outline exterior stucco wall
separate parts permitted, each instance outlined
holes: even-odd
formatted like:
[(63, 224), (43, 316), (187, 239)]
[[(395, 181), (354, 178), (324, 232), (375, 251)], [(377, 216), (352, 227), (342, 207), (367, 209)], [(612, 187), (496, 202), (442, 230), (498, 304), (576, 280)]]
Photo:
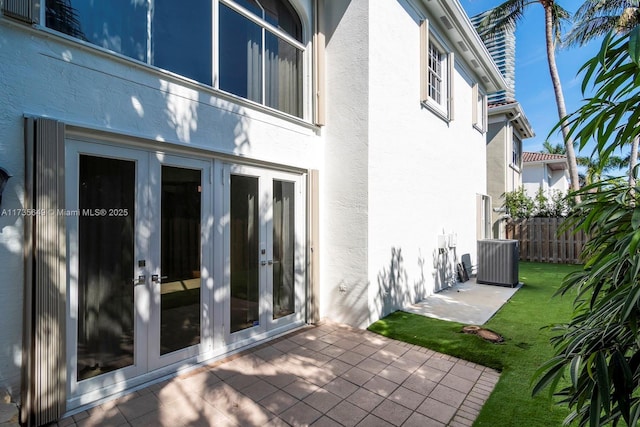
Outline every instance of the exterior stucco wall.
[(369, 2), (365, 0), (332, 0), (327, 2), (325, 27), (326, 47), (326, 72), (327, 124), (323, 131), (325, 145), (326, 167), (323, 175), (322, 208), (322, 284), (320, 306), (320, 316), (359, 326), (368, 326), (367, 297), (368, 288), (367, 277), (368, 258), (369, 202), (368, 182), (369, 176), (369, 46)]
[(507, 190), (507, 172), (510, 160), (507, 155), (507, 148), (510, 138), (508, 138), (511, 127), (507, 122), (503, 121), (489, 123), (487, 137), (487, 187), (489, 196), (491, 196), (491, 220), (493, 237), (497, 238), (501, 237), (501, 218), (503, 214), (501, 211), (504, 200), (503, 195)]
[[(371, 10), (371, 17), (370, 52), (369, 189), (368, 270), (370, 312), (372, 321), (455, 282), (454, 262), (467, 252), (475, 261), (476, 241), (476, 194), (486, 194), (485, 136), (472, 126), (472, 81), (462, 71), (463, 66), (456, 62), (453, 72), (454, 119), (448, 123), (420, 104), (420, 18), (406, 1), (378, 2)], [(440, 253), (437, 248), (438, 236), (452, 234), (457, 235), (457, 248)], [(438, 31), (437, 20), (428, 15), (432, 30)], [(449, 49), (455, 45), (449, 41)]]
[(530, 197), (534, 197), (540, 187), (550, 197), (552, 193), (557, 191), (565, 193), (569, 190), (569, 178), (567, 169), (557, 170), (552, 170), (547, 164), (541, 163), (526, 163), (523, 169), (523, 184), (527, 193)]
[(569, 189), (569, 175), (567, 169), (563, 169), (561, 170), (555, 170), (550, 171), (551, 173), (551, 183), (550, 190), (554, 192), (557, 191), (561, 192), (565, 195)]
[(547, 173), (547, 167), (543, 164), (525, 164), (522, 175), (523, 185), (527, 195), (531, 197), (534, 197), (539, 188), (543, 188), (544, 192), (548, 190)]
[[(126, 59), (116, 59), (114, 55), (64, 39), (43, 30), (34, 29), (0, 17), (0, 85), (2, 89), (0, 100), (0, 165), (13, 174), (4, 193), (0, 211), (24, 208), (24, 168), (23, 115), (45, 116), (82, 127), (98, 129), (120, 135), (132, 135), (155, 143), (159, 150), (170, 144), (296, 167), (322, 169), (323, 157), (321, 138), (312, 128), (247, 105), (206, 87)], [(23, 294), (23, 218), (19, 215), (2, 215), (0, 219), (0, 261), (5, 279), (0, 284), (0, 310), (3, 327), (0, 336), (0, 393), (6, 388), (15, 399), (19, 397)], [(301, 8), (308, 11), (311, 3), (305, 1)]]

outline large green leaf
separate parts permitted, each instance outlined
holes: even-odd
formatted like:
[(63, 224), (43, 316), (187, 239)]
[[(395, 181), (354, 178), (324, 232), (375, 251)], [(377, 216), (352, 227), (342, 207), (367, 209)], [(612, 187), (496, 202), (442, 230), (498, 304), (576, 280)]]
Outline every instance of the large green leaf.
[(629, 36), (629, 55), (632, 61), (636, 64), (640, 66), (640, 25), (636, 25), (634, 29), (631, 32)]

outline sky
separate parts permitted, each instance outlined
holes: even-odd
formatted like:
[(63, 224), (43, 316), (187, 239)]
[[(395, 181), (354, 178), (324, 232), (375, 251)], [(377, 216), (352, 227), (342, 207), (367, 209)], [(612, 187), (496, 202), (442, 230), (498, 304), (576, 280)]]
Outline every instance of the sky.
[[(516, 99), (521, 105), (535, 133), (535, 137), (523, 140), (523, 150), (537, 152), (542, 150), (543, 143), (547, 139), (554, 145), (562, 142), (561, 133), (548, 134), (558, 121), (558, 116), (555, 98), (547, 64), (544, 31), (544, 15), (542, 6), (536, 2), (528, 6), (523, 18), (516, 27), (516, 86), (515, 91)], [(588, 91), (584, 97), (581, 91), (582, 77), (578, 73), (583, 64), (598, 52), (601, 40), (598, 39), (583, 47), (563, 48), (556, 51), (556, 60), (565, 99), (567, 113), (569, 114), (579, 108), (582, 99), (589, 96)], [(460, 0), (463, 7), (470, 17), (501, 4), (505, 0)], [(582, 2), (578, 0), (556, 0), (560, 5), (571, 13), (575, 12)], [(592, 147), (587, 147), (578, 155), (591, 156)]]

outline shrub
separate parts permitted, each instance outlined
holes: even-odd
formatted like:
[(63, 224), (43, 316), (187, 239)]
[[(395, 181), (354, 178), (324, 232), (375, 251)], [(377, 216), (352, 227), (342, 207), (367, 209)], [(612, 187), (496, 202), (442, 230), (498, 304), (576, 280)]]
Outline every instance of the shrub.
[(523, 186), (518, 189), (504, 194), (503, 196), (505, 200), (504, 206), (507, 213), (514, 219), (522, 219), (532, 217), (565, 217), (570, 211), (570, 206), (568, 198), (558, 190), (552, 190), (550, 199), (541, 187), (533, 199), (526, 194)]

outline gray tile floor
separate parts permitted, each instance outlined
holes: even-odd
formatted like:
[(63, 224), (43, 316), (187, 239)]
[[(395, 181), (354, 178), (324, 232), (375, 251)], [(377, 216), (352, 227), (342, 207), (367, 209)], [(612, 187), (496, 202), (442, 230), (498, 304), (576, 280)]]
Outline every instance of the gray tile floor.
[(370, 332), (330, 323), (307, 327), (244, 353), (173, 379), (146, 388), (59, 421), (57, 426), (186, 426), (417, 426), (426, 427), (471, 425), (500, 377), (496, 371), (420, 347), (388, 339)]

